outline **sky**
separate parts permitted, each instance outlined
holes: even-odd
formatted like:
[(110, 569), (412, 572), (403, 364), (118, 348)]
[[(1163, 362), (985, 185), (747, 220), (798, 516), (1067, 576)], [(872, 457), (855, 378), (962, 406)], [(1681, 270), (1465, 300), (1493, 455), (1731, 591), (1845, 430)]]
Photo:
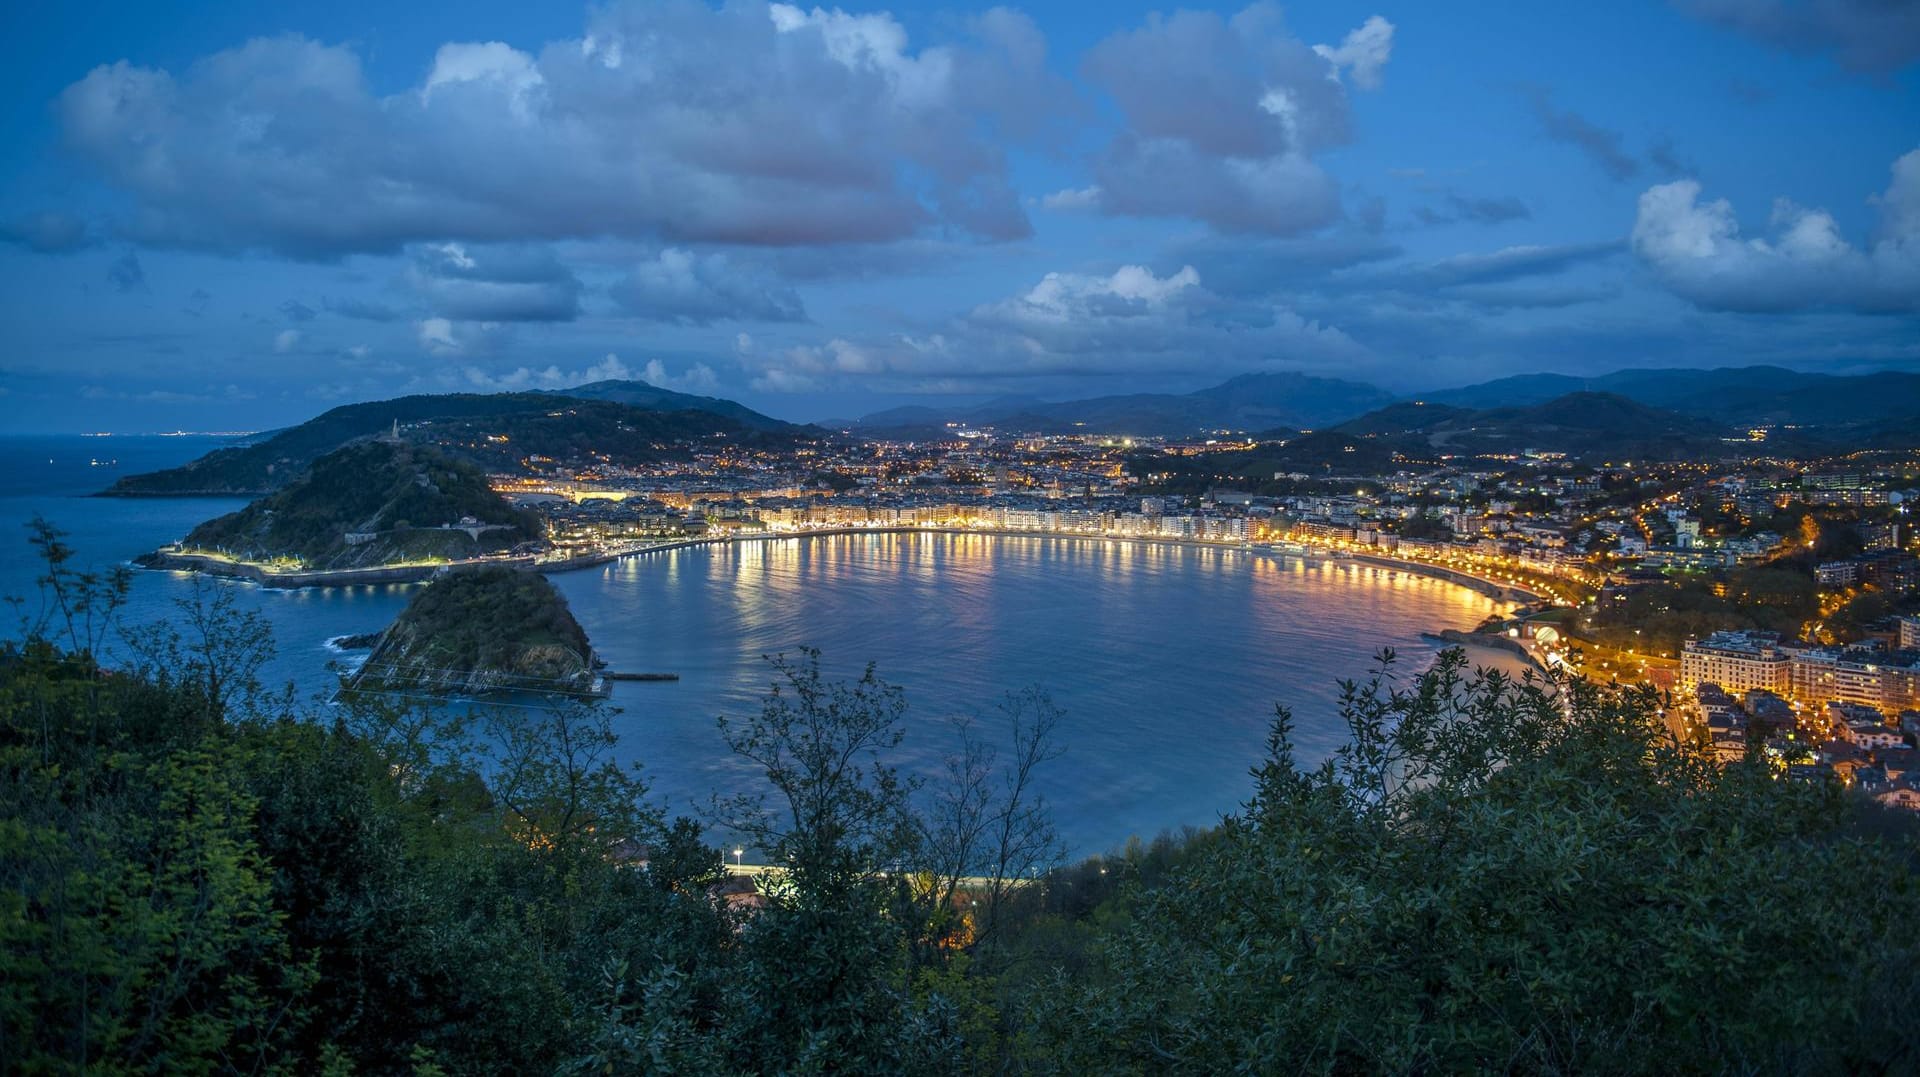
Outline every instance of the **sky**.
[(0, 57), (14, 86), (0, 108), (0, 431), (264, 430), (340, 404), (412, 393), (552, 388), (617, 377), (733, 399), (796, 421), (851, 417), (902, 403), (1191, 391), (1242, 373), (1288, 371), (1362, 381), (1406, 393), (1523, 373), (1770, 364), (1842, 373), (1920, 367), (1920, 5), (1906, 0), (1669, 0), (1163, 6), (1123, 3), (977, 8), (930, 4), (836, 7), (664, 0), (583, 7), (486, 1), (199, 3), (187, 19), (172, 5), (15, 0), (0, 17)]

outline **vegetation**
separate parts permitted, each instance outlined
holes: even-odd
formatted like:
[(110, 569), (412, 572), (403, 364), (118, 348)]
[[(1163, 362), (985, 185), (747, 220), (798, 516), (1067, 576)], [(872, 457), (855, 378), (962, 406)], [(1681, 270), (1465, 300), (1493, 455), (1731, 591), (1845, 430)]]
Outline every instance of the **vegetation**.
[(1292, 492), (1277, 475), (1375, 475), (1438, 468), (1446, 457), (1509, 460), (1527, 451), (1562, 453), (1578, 462), (1712, 459), (1728, 454), (1724, 440), (1731, 432), (1700, 420), (1603, 393), (1576, 392), (1528, 406), (1476, 409), (1400, 402), (1332, 427), (1296, 434), (1272, 431), (1254, 449), (1211, 452), (1194, 455), (1146, 454), (1129, 466), (1136, 474), (1166, 475), (1160, 482), (1173, 492), (1198, 492), (1210, 484), (1234, 484), (1273, 494)]
[(500, 687), (577, 692), (590, 688), (592, 651), (587, 637), (556, 588), (542, 575), (501, 567), (455, 572), (420, 589), (380, 639), (353, 684), (358, 689), (402, 690), (418, 688), (473, 693)]
[(1571, 627), (1576, 636), (1617, 648), (1678, 657), (1684, 641), (1724, 630), (1759, 630), (1828, 643), (1860, 640), (1889, 616), (1914, 611), (1917, 597), (1868, 585), (1823, 590), (1815, 576), (1817, 564), (1857, 556), (1866, 548), (1860, 528), (1873, 510), (1792, 505), (1771, 516), (1746, 522), (1703, 498), (1695, 510), (1706, 526), (1721, 535), (1766, 531), (1789, 538), (1783, 548), (1764, 562), (1733, 568), (1678, 573), (1605, 590)]
[[(474, 466), (427, 447), (382, 440), (356, 442), (322, 457), (296, 482), (235, 512), (200, 525), (183, 540), (188, 551), (212, 550), (255, 563), (290, 560), (311, 568), (363, 567), (427, 559), (456, 559), (505, 550), (542, 536), (543, 527), (534, 515), (514, 508), (490, 488), (486, 476)], [(470, 518), (482, 529), (477, 536), (449, 526)]]
[(1654, 720), (1654, 693), (1572, 684), (1566, 708), (1536, 685), (1466, 673), (1457, 653), (1401, 691), (1384, 676), (1345, 686), (1342, 704), (1353, 739), (1318, 767), (1295, 760), (1287, 715), (1280, 714), (1254, 799), (1160, 885), (1133, 889), (1111, 905), (1094, 937), (1092, 967), (1035, 995), (1034, 1069), (1225, 1072), (1279, 1057), (1303, 1072), (1893, 1072), (1911, 1069), (1920, 1047), (1904, 1016), (1920, 987), (1906, 921), (1917, 910), (1913, 826), (1901, 819), (1897, 837), (1877, 836), (1878, 814), (1833, 787), (1777, 782), (1757, 763), (1719, 769), (1669, 740)]
[(625, 465), (686, 457), (689, 444), (713, 438), (783, 443), (792, 439), (794, 428), (729, 402), (653, 389), (624, 394), (608, 388), (620, 383), (601, 383), (586, 390), (609, 393), (626, 402), (581, 400), (544, 393), (418, 395), (339, 407), (299, 425), (210, 453), (182, 467), (121, 478), (106, 493), (120, 497), (217, 493), (259, 494), (285, 487), (320, 458), (354, 441), (389, 432), (397, 423), (405, 438), (474, 460), (517, 461), (531, 453), (562, 459), (611, 457)]
[(1008, 698), (1013, 743), (999, 754), (962, 729), (945, 775), (922, 786), (886, 763), (905, 730), (906, 699), (871, 671), (852, 683), (826, 679), (814, 654), (778, 661), (763, 709), (723, 723), (725, 740), (765, 781), (714, 811), (786, 870), (730, 902), (721, 859), (696, 822), (663, 818), (636, 772), (615, 765), (608, 714), (590, 706), (470, 714), (361, 701), (316, 721), (257, 683), (270, 642), (214, 588), (148, 634), (122, 669), (99, 664), (125, 578), (81, 575), (51, 528), (36, 533), (48, 591), (0, 653), (0, 1063), (5, 1072), (570, 1073), (639, 1072), (1912, 1072), (1920, 1063), (1913, 924), (1920, 900), (1914, 828), (1829, 786), (1775, 781), (1759, 761), (1716, 769), (1667, 739), (1650, 692), (1469, 674), (1457, 651), (1403, 685), (1390, 662), (1343, 692), (1350, 743), (1317, 766), (1296, 759), (1282, 710), (1250, 804), (1220, 827), (1063, 868), (1032, 777), (1049, 759), (1053, 708), (1036, 692)]

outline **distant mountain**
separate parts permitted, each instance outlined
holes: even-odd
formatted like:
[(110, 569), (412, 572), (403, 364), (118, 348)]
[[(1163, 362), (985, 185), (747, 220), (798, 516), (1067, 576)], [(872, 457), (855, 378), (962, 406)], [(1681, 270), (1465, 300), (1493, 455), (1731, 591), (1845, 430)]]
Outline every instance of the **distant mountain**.
[(1598, 454), (1617, 459), (1675, 459), (1722, 453), (1733, 430), (1667, 409), (1650, 407), (1616, 394), (1579, 391), (1528, 406), (1476, 410), (1432, 403), (1398, 403), (1333, 428), (1333, 433), (1388, 440), (1426, 456), (1437, 454), (1511, 454), (1534, 450), (1584, 456)]
[(1920, 422), (1920, 374), (1885, 372), (1849, 376), (1808, 373), (1766, 366), (1732, 368), (1625, 370), (1589, 378), (1552, 374), (1524, 375), (1420, 395), (1425, 402), (1479, 408), (1527, 406), (1583, 390), (1615, 394), (1643, 404), (1738, 426), (1783, 425), (1846, 426), (1906, 419)]
[(1380, 409), (1331, 428), (1337, 433), (1364, 436), (1386, 434), (1398, 434), (1428, 429), (1447, 421), (1471, 416), (1475, 413), (1470, 409), (1423, 402), (1400, 402)]
[(639, 380), (608, 380), (552, 391), (548, 395), (590, 400), (601, 400), (633, 406), (654, 411), (701, 411), (731, 419), (750, 429), (781, 431), (794, 429), (795, 424), (772, 418), (731, 400), (671, 391)]
[(1528, 407), (1497, 408), (1450, 416), (1422, 430), (1432, 450), (1467, 450), (1479, 454), (1517, 453), (1532, 449), (1561, 453), (1580, 458), (1681, 460), (1725, 455), (1732, 429), (1666, 409), (1652, 407), (1616, 394), (1584, 391), (1566, 394)]
[[(603, 382), (600, 387), (638, 386), (659, 394), (659, 406), (543, 393), (417, 395), (338, 407), (302, 424), (209, 453), (181, 467), (122, 478), (104, 493), (115, 496), (153, 496), (199, 494), (259, 494), (284, 487), (319, 457), (352, 441), (390, 432), (397, 424), (404, 439), (436, 446), (488, 466), (507, 467), (530, 453), (561, 459), (590, 450), (607, 454), (619, 462), (638, 464), (673, 457), (675, 448), (717, 439), (760, 441), (790, 439), (810, 430), (764, 416), (729, 401), (672, 393), (639, 383)], [(604, 392), (645, 399), (641, 389), (605, 388)], [(690, 402), (709, 403), (727, 413), (691, 407)]]
[(916, 406), (891, 409), (862, 418), (858, 428), (865, 432), (914, 428), (931, 429), (955, 421), (1025, 432), (1070, 432), (1080, 429), (1150, 436), (1186, 436), (1214, 430), (1254, 431), (1280, 427), (1316, 427), (1340, 421), (1392, 402), (1395, 395), (1362, 383), (1291, 373), (1244, 374), (1217, 386), (1186, 394), (1128, 394), (1052, 403), (1017, 398), (949, 409)]
[(1666, 460), (1714, 458), (1732, 451), (1727, 439), (1738, 436), (1733, 430), (1701, 419), (1647, 406), (1614, 394), (1575, 392), (1528, 406), (1478, 410), (1433, 403), (1398, 402), (1337, 425), (1245, 450), (1187, 458), (1156, 458), (1154, 467), (1189, 474), (1219, 474), (1222, 468), (1257, 485), (1282, 472), (1328, 475), (1372, 474), (1436, 464), (1441, 458), (1510, 457), (1530, 451), (1558, 453), (1585, 460)]
[(290, 559), (315, 569), (369, 567), (432, 558), (465, 559), (542, 537), (540, 520), (511, 506), (490, 488), (486, 475), (471, 464), (430, 447), (385, 440), (360, 441), (319, 457), (294, 483), (235, 512), (201, 524), (182, 543), (190, 551), (216, 551), (244, 561), (263, 562)]

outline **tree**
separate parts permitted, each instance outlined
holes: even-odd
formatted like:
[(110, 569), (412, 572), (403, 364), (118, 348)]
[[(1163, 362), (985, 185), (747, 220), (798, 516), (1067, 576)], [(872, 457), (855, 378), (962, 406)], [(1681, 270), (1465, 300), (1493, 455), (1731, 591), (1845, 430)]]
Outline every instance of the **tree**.
[(910, 806), (911, 785), (883, 757), (900, 743), (905, 701), (901, 690), (880, 680), (871, 665), (856, 682), (828, 682), (821, 673), (819, 651), (804, 648), (798, 663), (779, 656), (768, 659), (777, 676), (757, 718), (720, 720), (720, 730), (731, 750), (760, 768), (772, 793), (744, 793), (716, 804), (716, 813), (786, 872), (763, 886), (766, 905), (745, 924), (743, 966), (731, 1006), (751, 1019), (736, 1026), (736, 1057), (754, 1068), (819, 1072), (832, 1067), (876, 1071), (896, 1065), (905, 1044), (903, 958), (908, 928), (888, 912), (895, 885), (881, 873), (903, 867), (917, 839)]
[(951, 936), (944, 919), (951, 914), (968, 876), (977, 877), (969, 907), (979, 910), (966, 923), (966, 942), (975, 945), (991, 943), (1015, 889), (1035, 881), (1059, 865), (1065, 853), (1047, 805), (1035, 786), (1038, 769), (1062, 753), (1053, 738), (1062, 713), (1038, 685), (1007, 695), (998, 706), (1009, 728), (1010, 754), (1003, 766), (994, 747), (978, 737), (971, 722), (955, 723), (959, 746), (945, 761), (945, 780), (935, 786), (921, 823), (922, 860), (928, 879), (929, 916), (935, 926), (932, 941), (943, 942)]
[(1296, 761), (1287, 713), (1280, 711), (1252, 801), (1166, 885), (1139, 892), (1098, 946), (1096, 967), (1078, 982), (1048, 981), (1031, 995), (1030, 1065), (1039, 1070), (1234, 1071), (1273, 1064), (1312, 1071), (1889, 1072), (1911, 1069), (1920, 1040), (1897, 1012), (1917, 997), (1909, 925), (1920, 908), (1911, 831), (1897, 843), (1852, 837), (1847, 798), (1835, 787), (1775, 781), (1756, 766), (1714, 767), (1667, 736), (1649, 690), (1534, 682), (1465, 671), (1465, 656), (1453, 651), (1403, 689), (1393, 681), (1390, 656), (1373, 678), (1342, 689), (1350, 742), (1317, 768)]
[(731, 751), (760, 768), (773, 793), (746, 793), (716, 803), (716, 812), (774, 862), (787, 866), (793, 889), (803, 895), (827, 895), (874, 879), (883, 869), (900, 867), (917, 840), (910, 800), (914, 785), (883, 758), (900, 744), (906, 703), (902, 690), (881, 680), (871, 665), (856, 682), (829, 682), (821, 675), (819, 651), (803, 647), (798, 663), (779, 655), (768, 659), (777, 676), (756, 719), (718, 719), (722, 735)]
[(38, 578), (39, 598), (32, 613), (26, 612), (28, 603), (20, 596), (7, 597), (20, 613), (21, 639), (55, 642), (71, 654), (97, 660), (109, 632), (116, 626), (115, 618), (131, 587), (131, 571), (120, 565), (104, 573), (73, 568), (71, 562), (75, 552), (65, 541), (67, 535), (37, 513), (28, 524), (29, 544), (36, 558), (45, 566), (45, 573)]
[(256, 720), (291, 713), (293, 687), (287, 684), (276, 696), (260, 680), (260, 671), (276, 652), (269, 623), (257, 610), (240, 610), (229, 585), (211, 583), (196, 575), (188, 595), (175, 600), (176, 617), (130, 629), (122, 634), (137, 658), (136, 673), (161, 684), (177, 684), (199, 696), (214, 719), (242, 716)]

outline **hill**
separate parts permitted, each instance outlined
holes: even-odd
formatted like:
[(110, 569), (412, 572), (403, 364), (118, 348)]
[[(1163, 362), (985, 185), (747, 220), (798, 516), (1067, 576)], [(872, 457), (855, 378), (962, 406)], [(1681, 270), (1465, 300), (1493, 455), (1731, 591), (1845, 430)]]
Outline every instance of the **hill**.
[(1826, 445), (1870, 438), (1874, 444), (1912, 445), (1908, 427), (1920, 427), (1920, 374), (1883, 372), (1860, 375), (1815, 374), (1764, 366), (1736, 368), (1624, 370), (1588, 378), (1552, 373), (1520, 375), (1457, 388), (1425, 392), (1406, 399), (1364, 383), (1290, 373), (1250, 374), (1189, 394), (1129, 394), (1050, 403), (1023, 397), (952, 407), (905, 406), (869, 414), (853, 425), (862, 432), (933, 434), (950, 421), (1030, 432), (1071, 432), (1078, 429), (1176, 437), (1216, 430), (1251, 431), (1342, 427), (1396, 402), (1484, 411), (1529, 408), (1577, 393), (1597, 393), (1730, 427), (1781, 426), (1816, 428), (1799, 434)]
[(187, 551), (213, 551), (250, 563), (291, 561), (316, 569), (358, 568), (426, 560), (458, 560), (506, 550), (543, 536), (539, 520), (511, 506), (491, 489), (479, 468), (430, 447), (386, 440), (355, 442), (319, 458), (297, 481), (237, 511), (199, 525), (181, 543)]
[(1413, 432), (1423, 437), (1425, 446), (1433, 451), (1491, 455), (1515, 454), (1531, 450), (1562, 453), (1577, 458), (1680, 460), (1726, 455), (1731, 430), (1669, 410), (1651, 407), (1615, 394), (1583, 391), (1563, 395), (1533, 406), (1456, 412)]
[(426, 690), (470, 694), (496, 690), (588, 691), (593, 678), (591, 645), (563, 597), (542, 575), (501, 567), (449, 573), (420, 590), (382, 636), (350, 686), (359, 690)]
[[(309, 421), (250, 442), (219, 449), (181, 467), (122, 478), (104, 493), (113, 496), (216, 494), (259, 494), (284, 487), (320, 456), (356, 439), (389, 433), (397, 426), (404, 439), (425, 444), (492, 466), (511, 466), (530, 453), (565, 460), (589, 447), (619, 463), (635, 465), (689, 455), (693, 446), (717, 441), (780, 442), (793, 439), (806, 429), (774, 420), (729, 402), (652, 390), (663, 395), (658, 408), (610, 399), (594, 400), (544, 393), (418, 395), (336, 407)], [(711, 402), (730, 414), (683, 406), (690, 402)], [(643, 384), (603, 382), (600, 387)]]
[(655, 411), (674, 412), (699, 411), (727, 418), (748, 429), (767, 431), (792, 431), (796, 425), (765, 415), (728, 399), (682, 393), (657, 387), (648, 382), (633, 380), (606, 380), (554, 391), (550, 395), (582, 400), (599, 400)]
[(1402, 402), (1393, 404), (1340, 424), (1332, 429), (1337, 432), (1350, 435), (1369, 436), (1385, 434), (1400, 434), (1429, 429), (1444, 422), (1472, 416), (1472, 409), (1422, 402)]
[(1151, 436), (1182, 436), (1217, 430), (1248, 431), (1282, 426), (1311, 428), (1337, 422), (1391, 402), (1395, 395), (1367, 384), (1288, 372), (1241, 375), (1216, 386), (1185, 394), (1128, 394), (1052, 403), (1015, 398), (949, 410), (921, 407), (894, 408), (862, 418), (858, 425), (863, 432), (936, 427), (951, 420), (1026, 432), (1070, 432), (1080, 429)]
[(1836, 427), (1920, 418), (1920, 375), (1890, 371), (1859, 375), (1827, 375), (1767, 366), (1733, 368), (1622, 370), (1588, 379), (1556, 374), (1523, 375), (1422, 395), (1426, 402), (1480, 408), (1530, 406), (1580, 390), (1616, 394), (1646, 405), (1738, 426), (1801, 425)]
[(1575, 392), (1532, 406), (1478, 410), (1431, 403), (1399, 402), (1330, 428), (1304, 433), (1274, 432), (1274, 440), (1249, 451), (1211, 453), (1195, 457), (1154, 456), (1150, 470), (1169, 471), (1184, 485), (1239, 481), (1261, 484), (1284, 472), (1317, 476), (1373, 474), (1436, 466), (1445, 458), (1510, 458), (1527, 452), (1558, 453), (1583, 461), (1708, 459), (1737, 452), (1732, 430), (1678, 413), (1649, 407), (1613, 394)]

